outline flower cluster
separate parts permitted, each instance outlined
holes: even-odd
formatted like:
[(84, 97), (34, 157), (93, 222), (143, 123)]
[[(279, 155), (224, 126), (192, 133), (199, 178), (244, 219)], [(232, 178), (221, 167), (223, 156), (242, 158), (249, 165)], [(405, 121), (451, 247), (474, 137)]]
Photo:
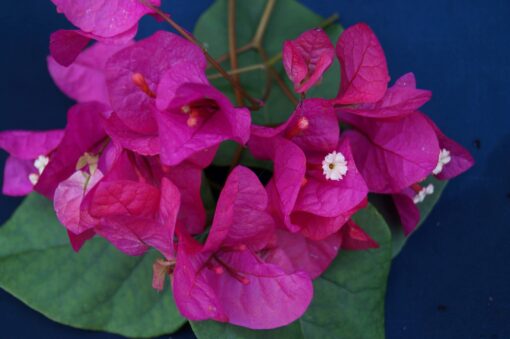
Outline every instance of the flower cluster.
[[(137, 0), (85, 1), (52, 0), (58, 8), (78, 29), (53, 33), (47, 65), (57, 86), (78, 103), (69, 110), (65, 129), (45, 132), (11, 131), (0, 132), (0, 147), (10, 154), (5, 167), (4, 194), (19, 196), (35, 191), (53, 201), (57, 217), (67, 230), (71, 244), (77, 252), (93, 235), (101, 236), (127, 255), (141, 255), (152, 247), (164, 257), (154, 263), (153, 287), (163, 289), (166, 277), (170, 276), (176, 305), (184, 316), (193, 320), (211, 319), (257, 329), (283, 326), (299, 318), (307, 309), (313, 294), (312, 280), (325, 271), (340, 249), (370, 249), (378, 246), (350, 217), (366, 205), (368, 193), (392, 195), (406, 234), (412, 232), (419, 220), (418, 205), (433, 192), (433, 186), (423, 187), (419, 184), (431, 174), (442, 180), (451, 178), (467, 170), (474, 163), (469, 153), (442, 133), (432, 121), (418, 110), (431, 98), (431, 92), (417, 88), (413, 74), (404, 75), (388, 89), (389, 75), (383, 50), (370, 28), (360, 23), (342, 33), (335, 48), (322, 29), (314, 29), (283, 45), (283, 65), (296, 90), (303, 97), (286, 123), (275, 127), (253, 125), (248, 108), (235, 107), (225, 95), (209, 83), (206, 74), (207, 61), (200, 47), (173, 33), (160, 31), (143, 40), (133, 41), (139, 18), (153, 12)], [(204, 169), (211, 164), (219, 144), (226, 140), (232, 140), (247, 148), (256, 158), (272, 160), (274, 174), (264, 185), (253, 171), (240, 165), (230, 171), (217, 200), (214, 216), (208, 221), (201, 194)], [(341, 65), (340, 89), (336, 98), (305, 98), (306, 92), (318, 82), (334, 60), (335, 53)]]

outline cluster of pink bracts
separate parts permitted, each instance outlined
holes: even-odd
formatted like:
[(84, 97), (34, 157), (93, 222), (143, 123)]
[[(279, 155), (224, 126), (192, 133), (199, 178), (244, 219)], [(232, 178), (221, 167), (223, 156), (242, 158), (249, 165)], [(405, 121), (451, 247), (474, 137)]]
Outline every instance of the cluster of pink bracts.
[[(35, 191), (53, 200), (57, 217), (66, 228), (73, 248), (78, 251), (85, 241), (98, 234), (128, 255), (140, 255), (153, 247), (165, 257), (155, 263), (153, 285), (162, 290), (166, 276), (171, 275), (175, 301), (182, 314), (192, 320), (214, 319), (255, 329), (279, 327), (294, 321), (304, 313), (312, 298), (313, 290), (311, 281), (323, 272), (341, 249), (364, 249), (378, 246), (350, 217), (366, 205), (368, 192), (392, 195), (406, 233), (412, 232), (419, 219), (418, 204), (434, 191), (432, 186), (423, 187), (418, 184), (432, 174), (441, 179), (449, 179), (468, 169), (474, 163), (468, 152), (441, 133), (434, 123), (418, 110), (432, 97), (430, 91), (416, 89), (414, 76), (408, 73), (388, 88), (389, 77), (384, 53), (376, 37), (367, 25), (359, 24), (347, 29), (338, 40), (336, 53), (341, 65), (341, 88), (336, 98), (302, 99), (287, 122), (275, 128), (251, 125), (250, 110), (233, 106), (227, 97), (209, 83), (205, 71), (207, 62), (200, 48), (175, 34), (161, 31), (144, 40), (132, 42), (140, 17), (152, 12), (137, 1), (79, 1), (53, 0), (57, 7), (80, 30), (55, 32), (51, 37), (49, 70), (59, 88), (78, 103), (69, 110), (66, 129), (44, 132), (8, 131), (0, 133), (0, 147), (10, 153), (5, 169), (3, 194), (19, 196)], [(273, 160), (275, 173), (265, 187), (249, 168), (238, 166), (231, 171), (218, 199), (212, 225), (208, 229), (200, 191), (203, 169), (211, 163), (219, 144), (227, 139), (246, 146), (256, 158)], [(322, 30), (315, 28), (284, 44), (283, 52), (284, 66), (298, 93), (304, 94), (319, 81), (334, 60), (335, 48)], [(347, 125), (348, 129), (340, 131), (340, 123)], [(91, 39), (97, 41), (86, 49)]]

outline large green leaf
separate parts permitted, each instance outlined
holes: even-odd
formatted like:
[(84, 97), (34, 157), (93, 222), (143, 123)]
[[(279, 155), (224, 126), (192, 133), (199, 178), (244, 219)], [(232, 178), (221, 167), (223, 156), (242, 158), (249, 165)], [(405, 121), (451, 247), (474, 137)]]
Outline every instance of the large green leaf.
[(131, 337), (149, 337), (177, 331), (186, 321), (179, 315), (168, 288), (164, 293), (158, 293), (151, 288), (152, 264), (157, 257), (155, 251), (141, 257), (129, 257), (117, 250), (103, 239), (96, 238), (88, 242), (78, 255), (73, 252), (67, 238), (64, 228), (59, 225), (50, 202), (35, 194), (28, 197), (14, 215), (0, 230), (0, 287), (51, 319), (64, 324), (80, 328), (112, 332)]
[(210, 321), (198, 322), (192, 322), (192, 328), (199, 339), (236, 338), (273, 338), (277, 339), (322, 338), (364, 338), (371, 339), (384, 338), (384, 302), (387, 278), (391, 261), (391, 237), (389, 229), (384, 220), (374, 207), (370, 206), (358, 213), (355, 217), (356, 222), (361, 226), (380, 244), (380, 248), (374, 250), (360, 251), (342, 251), (335, 260), (329, 269), (319, 278), (314, 281), (314, 298), (308, 310), (301, 319), (287, 327), (265, 331), (255, 331), (235, 326)]
[[(384, 217), (391, 229), (392, 237), (393, 258), (398, 255), (406, 243), (408, 238), (404, 234), (398, 214), (390, 196), (376, 195), (378, 196), (371, 196), (370, 201), (374, 204)], [(433, 184), (435, 189), (433, 194), (427, 197), (424, 202), (417, 205), (420, 211), (420, 221), (415, 231), (421, 226), (432, 211), (433, 208), (439, 200), (447, 184), (447, 181), (440, 181), (431, 176), (422, 184), (425, 186), (429, 184)]]
[[(318, 26), (325, 19), (293, 0), (278, 0), (276, 4), (268, 25), (263, 45), (270, 58), (282, 52), (283, 41), (295, 38), (308, 29)], [(206, 45), (210, 54), (214, 57), (218, 57), (228, 52), (227, 27), (227, 0), (218, 0), (201, 16), (194, 30), (195, 36)], [(273, 125), (285, 121), (293, 111), (295, 107), (283, 93), (279, 86), (273, 81), (269, 98), (261, 110), (252, 113), (252, 119), (256, 124), (267, 125)], [(251, 41), (255, 33), (267, 0), (253, 0), (251, 1), (238, 1), (236, 14), (237, 22), (237, 40), (238, 46), (243, 46)], [(338, 61), (331, 68), (324, 77), (321, 83), (310, 91), (309, 97), (331, 98), (335, 96), (339, 86), (340, 73)], [(267, 75), (265, 71), (259, 70), (239, 75), (241, 83), (255, 98), (262, 98), (267, 80)], [(233, 157), (236, 147), (228, 144), (220, 148), (214, 163), (221, 166), (229, 164)], [(239, 68), (262, 63), (260, 56), (254, 50), (239, 55)], [(231, 86), (224, 80), (217, 80), (212, 83), (233, 99), (234, 95)], [(326, 31), (334, 43), (343, 30), (337, 23), (329, 26)], [(287, 78), (281, 61), (275, 64), (275, 69), (292, 90), (292, 84)], [(249, 157), (241, 158), (241, 163), (252, 166), (267, 167), (263, 164), (258, 164)], [(230, 68), (229, 61), (222, 64), (226, 70)]]

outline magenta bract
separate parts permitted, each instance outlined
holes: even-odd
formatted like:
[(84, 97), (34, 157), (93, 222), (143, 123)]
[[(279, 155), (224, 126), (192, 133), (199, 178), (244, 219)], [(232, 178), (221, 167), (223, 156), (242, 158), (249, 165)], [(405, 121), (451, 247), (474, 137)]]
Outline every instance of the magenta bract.
[(283, 48), (283, 64), (288, 75), (294, 84), (294, 88), (297, 93), (303, 93), (307, 91), (314, 85), (321, 80), (323, 73), (329, 68), (333, 61), (334, 57), (334, 47), (330, 41), (328, 36), (321, 28), (317, 28), (305, 32), (294, 40), (285, 41)]
[(364, 103), (375, 103), (383, 97), (386, 91), (388, 83), (390, 79), (384, 52), (377, 38), (368, 25), (360, 23), (346, 29), (341, 35), (337, 43), (336, 50), (337, 56), (340, 62), (341, 70), (341, 86), (336, 101), (339, 104), (346, 105)]

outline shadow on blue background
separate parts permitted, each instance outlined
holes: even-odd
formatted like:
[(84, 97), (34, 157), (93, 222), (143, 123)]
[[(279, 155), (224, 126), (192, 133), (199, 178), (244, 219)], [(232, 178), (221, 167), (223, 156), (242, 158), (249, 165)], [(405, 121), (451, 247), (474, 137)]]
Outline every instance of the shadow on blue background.
[[(429, 1), (373, 0), (314, 1), (306, 0), (305, 4), (325, 17), (338, 11), (345, 26), (364, 20), (373, 27), (385, 49), (393, 79), (409, 71), (415, 72), (420, 87), (433, 90), (434, 98), (425, 108), (445, 133), (467, 147), (476, 158), (477, 164), (470, 172), (450, 183), (440, 202), (424, 226), (410, 240), (393, 265), (389, 281), (386, 308), (387, 338), (510, 338), (510, 238), (509, 234), (510, 204), (510, 41), (510, 2), (506, 0), (433, 0)], [(0, 130), (17, 129), (46, 129), (64, 127), (65, 113), (72, 103), (53, 84), (46, 70), (45, 60), (49, 33), (68, 26), (65, 19), (55, 13), (54, 6), (47, 1), (13, 1), (0, 12), (0, 31), (2, 39), (0, 58)], [(0, 337), (9, 338), (57, 338), (68, 337), (91, 338), (118, 338), (114, 335), (78, 330), (60, 325), (31, 310), (1, 290), (0, 299)], [(212, 1), (163, 0), (174, 17), (190, 30), (199, 15)], [(0, 222), (5, 221), (21, 200), (0, 196)], [(144, 21), (142, 36), (154, 29), (155, 23)], [(171, 338), (185, 338), (193, 336), (184, 330)], [(0, 164), (4, 163), (6, 154), (0, 154)]]

